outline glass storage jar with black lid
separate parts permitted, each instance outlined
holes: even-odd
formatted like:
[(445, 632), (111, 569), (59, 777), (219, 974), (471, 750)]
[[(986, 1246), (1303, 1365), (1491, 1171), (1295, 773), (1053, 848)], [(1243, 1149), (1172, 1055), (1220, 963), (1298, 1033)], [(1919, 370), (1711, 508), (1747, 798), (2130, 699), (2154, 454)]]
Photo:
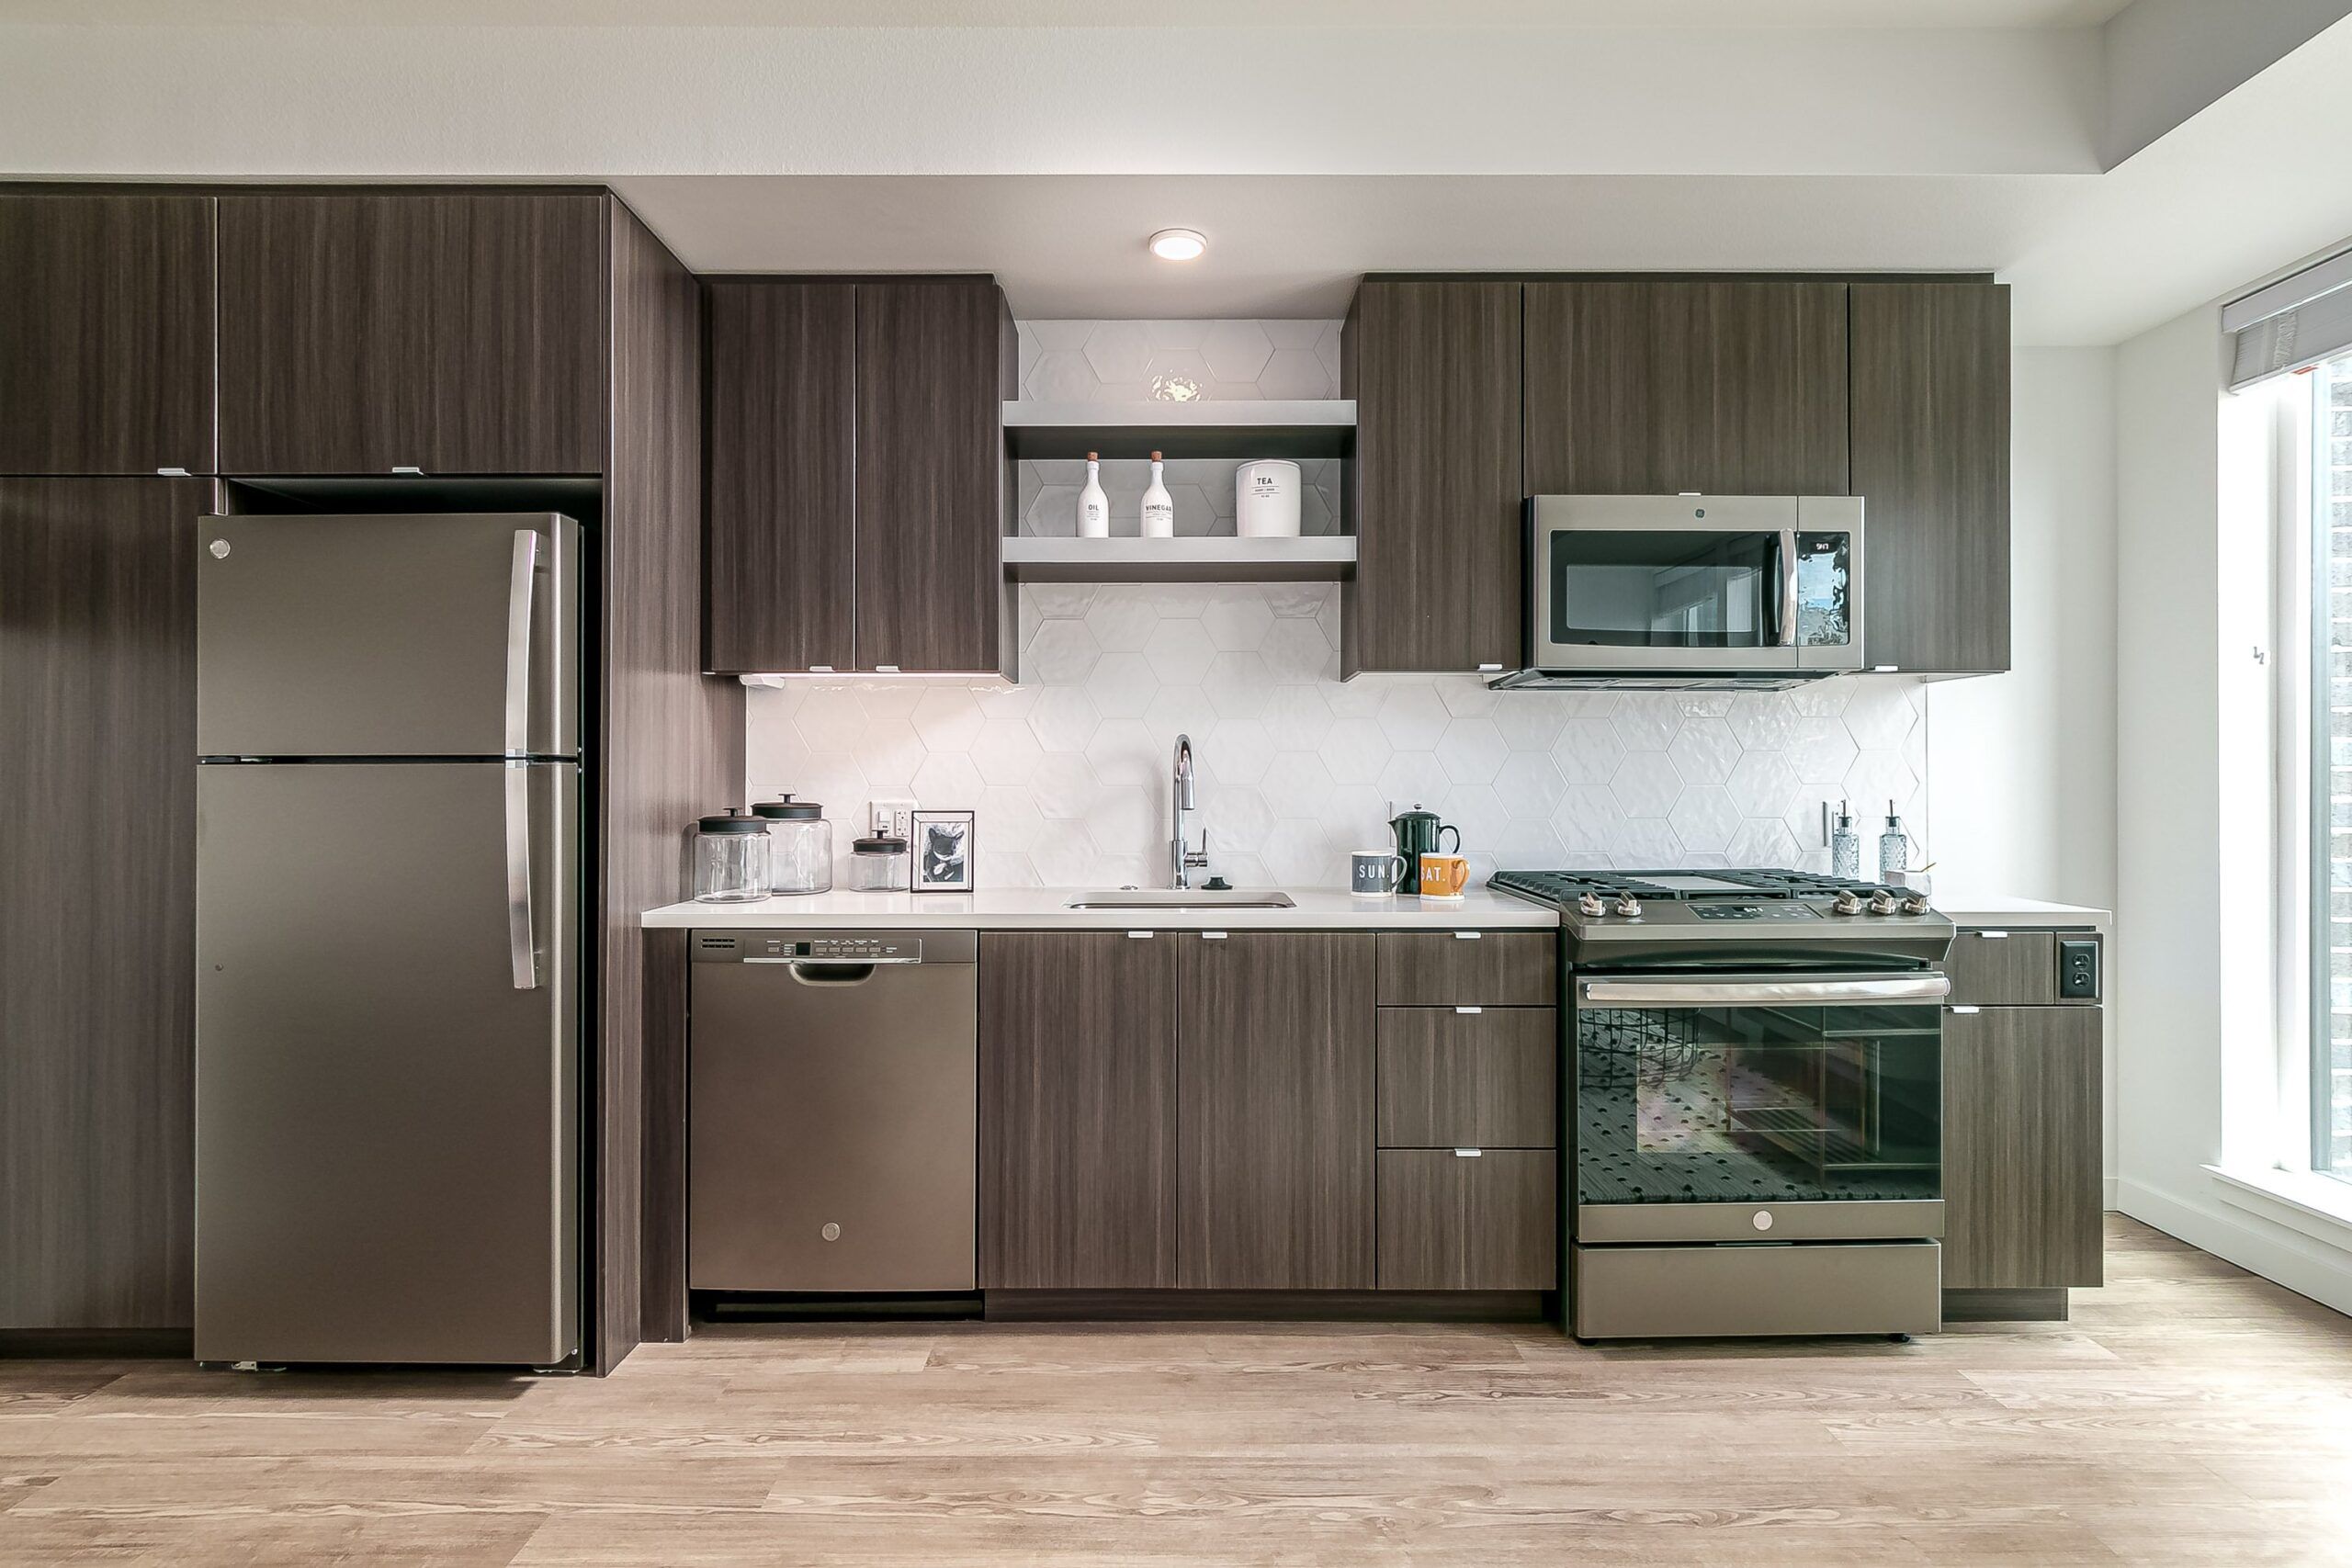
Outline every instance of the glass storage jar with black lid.
[(823, 818), (821, 805), (786, 797), (780, 800), (755, 804), (752, 811), (764, 823), (771, 837), (769, 889), (775, 895), (796, 896), (823, 893), (832, 886), (832, 840), (831, 824)]
[(763, 819), (731, 810), (727, 814), (698, 818), (695, 854), (695, 899), (707, 902), (754, 901), (766, 897), (770, 877), (770, 839)]
[(857, 838), (854, 842), (851, 862), (851, 884), (854, 889), (866, 891), (908, 891), (910, 867), (908, 840), (887, 836)]

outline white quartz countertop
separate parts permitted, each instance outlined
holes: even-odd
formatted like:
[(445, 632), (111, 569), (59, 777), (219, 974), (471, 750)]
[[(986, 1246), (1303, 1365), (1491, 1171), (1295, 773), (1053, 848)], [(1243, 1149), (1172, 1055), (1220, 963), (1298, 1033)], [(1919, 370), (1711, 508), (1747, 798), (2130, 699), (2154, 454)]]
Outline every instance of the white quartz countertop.
[(1957, 888), (1950, 893), (1939, 888), (1929, 894), (1933, 907), (1960, 926), (1976, 928), (2092, 927), (2104, 932), (2111, 920), (2109, 910)]
[(835, 891), (824, 894), (732, 903), (681, 902), (645, 912), (642, 926), (659, 929), (1104, 929), (1210, 930), (1415, 929), (1447, 930), (1552, 929), (1558, 924), (1557, 912), (1506, 895), (1477, 888), (1453, 900), (1402, 896), (1363, 898), (1338, 889), (1284, 888), (1295, 908), (1179, 908), (1070, 909), (1067, 902), (1088, 889), (1008, 887), (965, 894), (924, 894)]

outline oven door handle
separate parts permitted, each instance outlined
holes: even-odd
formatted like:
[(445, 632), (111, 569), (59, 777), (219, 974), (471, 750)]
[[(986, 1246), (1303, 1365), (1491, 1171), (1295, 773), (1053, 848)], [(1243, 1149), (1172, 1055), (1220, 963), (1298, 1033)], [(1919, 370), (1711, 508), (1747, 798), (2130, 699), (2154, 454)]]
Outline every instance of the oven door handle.
[(1664, 1009), (1792, 1005), (1861, 1005), (1894, 1002), (1939, 1003), (1951, 991), (1949, 978), (1938, 972), (1905, 976), (1827, 980), (1744, 979), (1723, 981), (1679, 981), (1591, 979), (1578, 983), (1579, 1000), (1591, 1006)]

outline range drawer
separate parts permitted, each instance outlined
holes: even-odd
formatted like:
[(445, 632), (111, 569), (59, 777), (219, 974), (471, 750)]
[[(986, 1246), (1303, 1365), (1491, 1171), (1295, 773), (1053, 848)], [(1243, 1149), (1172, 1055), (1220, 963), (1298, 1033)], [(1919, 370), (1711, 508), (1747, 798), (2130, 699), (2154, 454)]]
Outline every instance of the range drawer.
[(1383, 1008), (1377, 1013), (1376, 1143), (1383, 1147), (1415, 1148), (1469, 1146), (1553, 1148), (1557, 1143), (1556, 1066), (1560, 1054), (1556, 1010), (1551, 1008)]
[(1951, 983), (1951, 1004), (1967, 1006), (2046, 1005), (2057, 1001), (2056, 937), (2052, 931), (1962, 929), (1956, 934), (1944, 966)]
[(1376, 952), (1376, 999), (1384, 1006), (1452, 1006), (1460, 1005), (1550, 1007), (1557, 1003), (1555, 966), (1556, 933), (1551, 931), (1464, 931), (1379, 932)]
[(1387, 1149), (1377, 1152), (1377, 1288), (1408, 1291), (1492, 1291), (1550, 1290), (1557, 1287), (1557, 1164), (1551, 1150), (1491, 1149), (1474, 1156), (1447, 1149)]
[(1580, 1339), (1938, 1333), (1941, 1323), (1940, 1248), (1932, 1241), (1779, 1246), (1576, 1247), (1573, 1253), (1574, 1334)]

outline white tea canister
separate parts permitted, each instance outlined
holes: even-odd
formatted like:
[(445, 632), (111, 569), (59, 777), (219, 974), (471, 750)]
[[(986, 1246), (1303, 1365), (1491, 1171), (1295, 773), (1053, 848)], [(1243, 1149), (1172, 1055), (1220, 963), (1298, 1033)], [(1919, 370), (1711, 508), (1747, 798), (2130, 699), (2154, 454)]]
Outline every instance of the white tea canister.
[(1241, 537), (1298, 537), (1301, 526), (1300, 468), (1296, 462), (1281, 459), (1261, 459), (1242, 464), (1237, 470), (1236, 532)]

